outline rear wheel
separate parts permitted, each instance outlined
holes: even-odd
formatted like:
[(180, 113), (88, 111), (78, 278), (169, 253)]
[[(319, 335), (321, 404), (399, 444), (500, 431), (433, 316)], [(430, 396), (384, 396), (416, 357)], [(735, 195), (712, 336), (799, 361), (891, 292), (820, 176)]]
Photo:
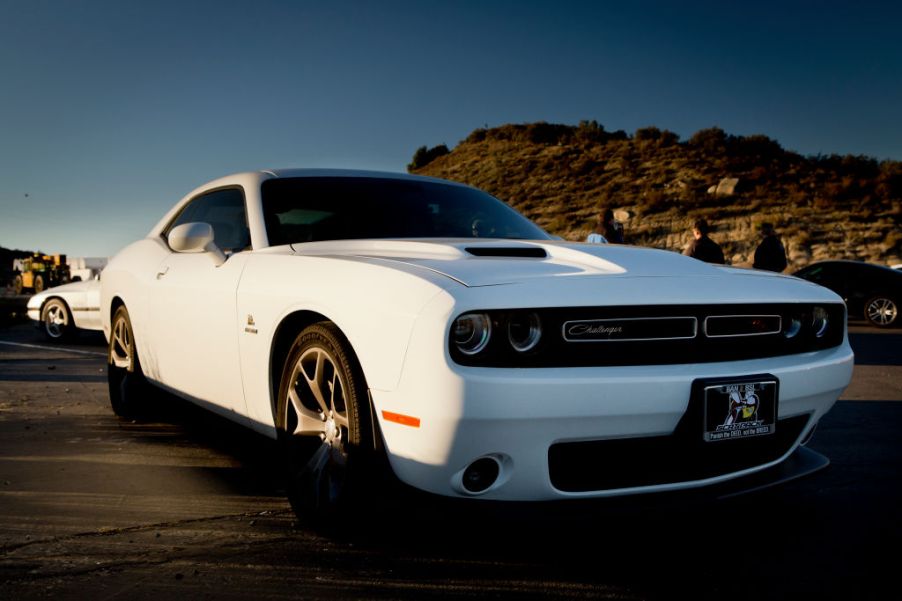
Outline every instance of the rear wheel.
[(886, 295), (878, 295), (869, 299), (865, 304), (865, 318), (872, 324), (878, 327), (889, 327), (893, 325), (897, 322), (899, 309), (897, 302), (892, 298)]
[(21, 275), (16, 275), (14, 279), (13, 287), (15, 295), (21, 295), (24, 287), (23, 279)]
[(108, 350), (108, 383), (111, 406), (115, 414), (124, 417), (133, 417), (139, 413), (145, 401), (148, 385), (141, 368), (129, 315), (125, 306), (120, 306), (116, 311), (112, 320), (110, 340)]
[(348, 342), (338, 328), (330, 322), (321, 322), (305, 328), (292, 344), (283, 367), (278, 396), (276, 422), (279, 428), (280, 445), (286, 456), (288, 468), (288, 497), (294, 511), (302, 521), (328, 527), (339, 508), (348, 503), (363, 483), (367, 470), (366, 466), (374, 453), (371, 448), (372, 430), (368, 408), (367, 391), (362, 373)]
[(55, 298), (47, 301), (42, 309), (41, 316), (43, 324), (43, 330), (46, 337), (52, 340), (57, 340), (70, 337), (73, 333), (74, 329), (71, 314), (67, 305), (62, 299)]
[(44, 281), (43, 276), (37, 274), (34, 278), (34, 291), (36, 294), (42, 292), (44, 289)]

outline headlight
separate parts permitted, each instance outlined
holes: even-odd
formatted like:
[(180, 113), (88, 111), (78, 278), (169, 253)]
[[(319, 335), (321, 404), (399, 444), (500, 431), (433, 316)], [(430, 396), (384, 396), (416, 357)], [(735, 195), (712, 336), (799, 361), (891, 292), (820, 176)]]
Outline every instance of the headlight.
[(819, 307), (814, 307), (812, 315), (812, 330), (816, 338), (822, 338), (827, 332), (829, 325), (829, 317), (825, 308), (817, 306)]
[(453, 331), (453, 341), (457, 349), (465, 355), (475, 355), (485, 349), (489, 342), (491, 335), (491, 321), (488, 315), (484, 313), (470, 313), (458, 317), (454, 324)]
[(541, 337), (541, 324), (537, 313), (528, 313), (512, 316), (508, 322), (508, 339), (512, 347), (519, 352), (526, 352), (534, 348), (538, 343)]
[(799, 316), (794, 315), (785, 319), (785, 325), (783, 331), (784, 337), (788, 339), (794, 338), (801, 331), (802, 325), (802, 321)]

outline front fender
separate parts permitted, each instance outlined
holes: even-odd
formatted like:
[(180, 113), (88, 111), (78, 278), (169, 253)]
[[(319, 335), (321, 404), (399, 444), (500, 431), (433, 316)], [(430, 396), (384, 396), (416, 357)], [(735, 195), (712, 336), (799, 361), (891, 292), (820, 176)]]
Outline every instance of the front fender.
[(304, 312), (320, 315), (334, 323), (344, 333), (357, 357), (369, 389), (392, 390), (398, 385), (413, 326), (424, 306), (444, 289), (442, 285), (457, 285), (438, 276), (423, 277), (385, 265), (338, 257), (279, 255), (262, 254), (251, 258), (241, 278), (237, 300), (238, 321), (241, 326), (239, 341), (243, 380), (249, 418), (272, 427), (272, 384), (281, 374), (271, 372), (270, 366), (282, 364), (279, 359), (273, 360), (274, 338), (282, 325), (293, 315)]

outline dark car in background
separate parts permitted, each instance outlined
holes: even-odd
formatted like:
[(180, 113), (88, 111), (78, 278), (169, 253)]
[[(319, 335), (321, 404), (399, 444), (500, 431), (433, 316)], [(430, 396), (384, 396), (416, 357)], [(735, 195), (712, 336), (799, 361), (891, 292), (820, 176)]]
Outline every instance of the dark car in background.
[(846, 301), (850, 318), (859, 316), (878, 327), (888, 327), (899, 324), (899, 308), (902, 297), (902, 271), (883, 266), (856, 261), (837, 260), (814, 263), (798, 271), (794, 275), (826, 287), (834, 291)]

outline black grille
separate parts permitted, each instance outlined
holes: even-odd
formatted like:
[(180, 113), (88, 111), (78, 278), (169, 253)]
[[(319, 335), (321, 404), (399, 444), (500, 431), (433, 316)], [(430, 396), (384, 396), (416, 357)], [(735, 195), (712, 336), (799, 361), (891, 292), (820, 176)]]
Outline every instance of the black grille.
[(756, 305), (707, 305), (549, 308), (534, 310), (541, 322), (542, 336), (538, 344), (527, 353), (514, 351), (505, 334), (510, 320), (530, 311), (520, 309), (487, 311), (492, 321), (493, 336), (487, 348), (477, 355), (465, 355), (457, 350), (450, 335), (450, 353), (455, 362), (464, 365), (495, 367), (571, 367), (705, 363), (782, 356), (836, 347), (842, 343), (845, 323), (845, 310), (842, 304), (823, 304), (830, 317), (830, 326), (824, 335), (817, 337), (812, 326), (814, 306), (809, 304), (760, 304)]
[(704, 334), (709, 337), (735, 337), (777, 334), (782, 331), (782, 318), (778, 315), (729, 315), (727, 316), (711, 316), (706, 319), (704, 325)]
[(550, 478), (554, 488), (567, 492), (582, 492), (635, 487), (700, 480), (739, 471), (775, 461), (784, 455), (800, 437), (810, 418), (807, 414), (778, 420), (775, 434), (746, 439), (717, 442), (704, 442), (702, 438), (702, 399), (691, 402), (689, 409), (673, 433), (667, 436), (552, 444), (548, 452)]
[(585, 320), (564, 322), (562, 329), (562, 335), (565, 341), (570, 342), (630, 341), (642, 341), (688, 339), (695, 337), (697, 333), (697, 320), (693, 317), (646, 317), (640, 318)]

